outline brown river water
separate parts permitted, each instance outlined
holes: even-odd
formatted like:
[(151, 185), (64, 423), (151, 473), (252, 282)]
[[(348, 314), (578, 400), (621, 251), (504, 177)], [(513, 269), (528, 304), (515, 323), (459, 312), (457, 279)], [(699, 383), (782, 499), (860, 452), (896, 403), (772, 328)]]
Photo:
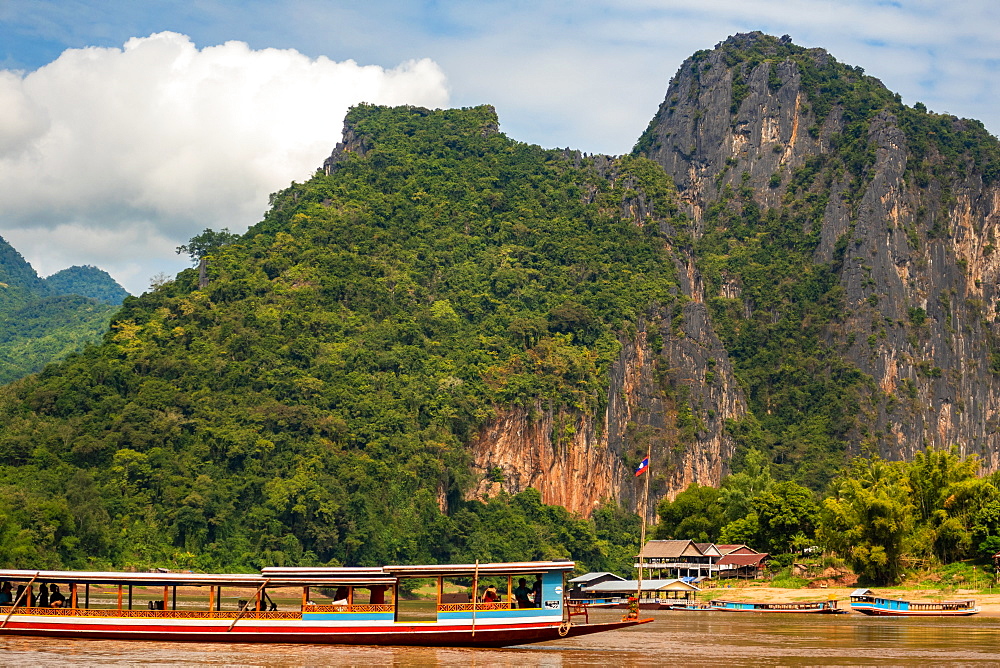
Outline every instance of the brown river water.
[[(1000, 665), (1000, 617), (938, 618), (873, 618), (854, 614), (833, 616), (790, 614), (676, 612), (648, 612), (656, 620), (651, 624), (573, 639), (505, 649), (464, 649), (298, 645), (237, 645), (147, 642), (62, 640), (0, 636), (0, 666), (199, 666), (210, 665), (268, 667), (305, 666), (528, 666), (574, 667), (607, 666), (622, 668), (635, 666), (882, 665)], [(613, 621), (622, 613), (603, 611), (591, 615), (591, 621)]]

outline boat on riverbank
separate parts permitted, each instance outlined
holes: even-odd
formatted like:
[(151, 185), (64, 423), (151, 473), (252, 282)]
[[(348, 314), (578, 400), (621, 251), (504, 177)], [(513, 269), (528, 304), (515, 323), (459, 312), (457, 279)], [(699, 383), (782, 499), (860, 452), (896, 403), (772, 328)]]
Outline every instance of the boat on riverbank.
[(851, 609), (866, 615), (877, 616), (967, 616), (977, 614), (980, 610), (976, 605), (975, 600), (964, 600), (933, 602), (913, 602), (901, 599), (894, 599), (879, 597), (870, 589), (857, 589), (851, 595)]
[(713, 600), (709, 602), (708, 609), (715, 611), (738, 612), (783, 613), (832, 614), (846, 614), (848, 610), (838, 608), (838, 602), (835, 598), (830, 600), (792, 602), (788, 603), (756, 602)]
[[(13, 605), (0, 606), (0, 634), (89, 639), (122, 639), (241, 643), (325, 643), (367, 645), (462, 646), (500, 647), (596, 633), (654, 621), (635, 617), (609, 623), (578, 623), (564, 599), (565, 577), (574, 567), (573, 561), (445, 565), (407, 565), (364, 568), (265, 568), (258, 574), (130, 573), (73, 571), (0, 570), (0, 580), (20, 586)], [(32, 588), (52, 584), (66, 588), (61, 607), (42, 607)], [(406, 596), (420, 585), (436, 589), (436, 601), (412, 601)], [(525, 579), (535, 599), (518, 605), (514, 582)], [(489, 584), (500, 600), (481, 600)], [(301, 597), (280, 607), (271, 599), (288, 600), (289, 592)], [(224, 603), (223, 590), (230, 594)], [(329, 602), (315, 602), (322, 596)]]

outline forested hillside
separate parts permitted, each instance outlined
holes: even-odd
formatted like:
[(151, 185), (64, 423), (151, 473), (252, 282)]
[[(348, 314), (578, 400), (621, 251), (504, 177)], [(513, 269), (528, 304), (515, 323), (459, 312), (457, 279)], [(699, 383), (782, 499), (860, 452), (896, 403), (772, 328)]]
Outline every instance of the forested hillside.
[(42, 369), (45, 365), (98, 340), (106, 330), (111, 317), (128, 293), (105, 272), (95, 267), (71, 267), (43, 280), (12, 246), (0, 237), (0, 383), (6, 383)]
[[(501, 406), (547, 403), (598, 415), (606, 406), (607, 373), (620, 348), (619, 338), (648, 309), (673, 303), (676, 284), (658, 223), (674, 214), (673, 189), (661, 169), (645, 158), (592, 159), (515, 142), (500, 134), (492, 107), (443, 111), (361, 106), (349, 112), (346, 135), (355, 139), (325, 172), (275, 195), (265, 219), (237, 241), (207, 255), (207, 286), (199, 290), (196, 269), (124, 305), (104, 342), (5, 389), (0, 406), (0, 456), (5, 467), (3, 562), (20, 565), (181, 564), (234, 569), (285, 563), (371, 563), (575, 557), (596, 568), (608, 568), (635, 535), (619, 528), (632, 522), (612, 505), (598, 512), (596, 525), (541, 503), (537, 492), (501, 495), (487, 504), (462, 499), (472, 484), (466, 441)], [(640, 198), (647, 212), (638, 224), (630, 208)]]
[[(347, 114), (343, 142), (313, 177), (273, 195), (264, 219), (241, 237), (209, 231), (182, 247), (201, 263), (139, 298), (127, 298), (101, 343), (0, 390), (0, 562), (16, 566), (176, 566), (243, 570), (267, 564), (362, 564), (574, 557), (584, 568), (626, 571), (636, 548), (638, 516), (660, 502), (661, 537), (743, 540), (778, 552), (816, 543), (836, 552), (872, 581), (893, 581), (904, 558), (944, 561), (981, 555), (1000, 544), (996, 471), (1000, 464), (1000, 346), (996, 286), (1000, 271), (1000, 145), (979, 123), (908, 106), (876, 80), (822, 51), (756, 33), (736, 36), (685, 61), (632, 155), (615, 158), (530, 146), (504, 137), (492, 107), (440, 111), (360, 105)], [(630, 471), (650, 451), (650, 508), (638, 509), (643, 482)], [(10, 279), (30, 283), (38, 277), (13, 265)]]

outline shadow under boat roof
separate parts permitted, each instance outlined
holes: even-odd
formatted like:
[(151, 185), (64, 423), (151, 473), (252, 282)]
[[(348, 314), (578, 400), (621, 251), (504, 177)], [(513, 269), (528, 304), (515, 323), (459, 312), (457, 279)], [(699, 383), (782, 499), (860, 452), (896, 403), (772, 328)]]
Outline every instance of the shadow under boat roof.
[(572, 570), (575, 565), (573, 561), (549, 561), (545, 562), (517, 562), (470, 564), (414, 565), (398, 565), (378, 567), (265, 567), (260, 574), (214, 574), (159, 572), (61, 571), (17, 569), (0, 569), (0, 581), (25, 582), (33, 580), (39, 583), (113, 584), (159, 586), (195, 586), (216, 585), (259, 587), (266, 583), (272, 586), (379, 585), (393, 585), (402, 577), (410, 578), (472, 575), (478, 573), (484, 575), (517, 575)]

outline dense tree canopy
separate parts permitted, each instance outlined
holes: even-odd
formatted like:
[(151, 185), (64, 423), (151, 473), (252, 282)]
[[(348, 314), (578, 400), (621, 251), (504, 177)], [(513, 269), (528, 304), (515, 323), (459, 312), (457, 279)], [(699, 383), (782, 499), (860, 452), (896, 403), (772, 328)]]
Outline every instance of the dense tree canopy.
[(346, 119), (358, 144), (330, 169), (274, 195), (266, 218), (242, 237), (191, 249), (206, 257), (208, 285), (200, 290), (196, 270), (187, 270), (141, 297), (127, 299), (103, 343), (0, 391), (0, 458), (9, 506), (3, 524), (9, 565), (184, 564), (205, 568), (250, 568), (266, 564), (425, 562), (452, 560), (576, 557), (593, 568), (609, 569), (634, 547), (627, 517), (610, 506), (591, 523), (542, 504), (533, 490), (484, 502), (463, 500), (472, 483), (465, 445), (474, 431), (507, 405), (546, 406), (596, 414), (607, 402), (607, 371), (620, 350), (619, 335), (644, 312), (676, 300), (674, 276), (661, 226), (676, 213), (672, 186), (660, 167), (642, 158), (596, 159), (514, 142), (497, 132), (491, 107), (447, 111), (359, 106)]

